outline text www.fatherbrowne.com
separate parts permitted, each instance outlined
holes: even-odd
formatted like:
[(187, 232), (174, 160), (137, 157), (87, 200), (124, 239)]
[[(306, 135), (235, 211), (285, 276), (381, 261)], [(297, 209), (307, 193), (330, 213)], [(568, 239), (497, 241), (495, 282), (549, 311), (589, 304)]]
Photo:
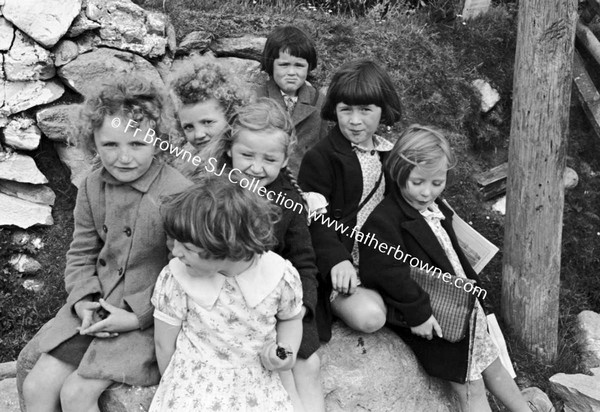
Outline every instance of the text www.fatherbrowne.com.
[[(319, 212), (308, 210), (307, 212), (310, 220), (313, 224), (317, 222), (370, 247), (376, 248), (380, 253), (390, 256), (393, 252), (393, 257), (397, 260), (424, 271), (447, 283), (453, 283), (455, 287), (462, 289), (466, 292), (485, 299), (488, 292), (467, 279), (454, 276), (422, 261), (418, 258), (402, 251), (399, 246), (391, 246), (375, 238), (374, 234), (364, 234), (356, 226), (352, 228)], [(259, 181), (254, 178), (246, 178), (234, 179), (242, 173), (239, 169), (232, 168), (227, 175), (229, 181), (268, 199), (273, 202), (301, 214), (304, 212), (304, 205), (286, 197), (282, 192), (276, 193), (259, 185)], [(202, 164), (202, 159), (198, 155), (193, 155), (188, 151), (177, 146), (166, 140), (158, 138), (153, 129), (148, 129), (143, 139), (147, 143), (173, 155), (198, 167)], [(218, 160), (210, 157), (204, 166), (207, 172), (220, 176), (226, 171), (225, 165), (218, 171)], [(130, 119), (126, 125), (124, 132), (135, 129), (134, 135), (141, 131), (137, 126), (137, 122)], [(115, 128), (120, 126), (121, 118), (115, 117), (110, 124)]]

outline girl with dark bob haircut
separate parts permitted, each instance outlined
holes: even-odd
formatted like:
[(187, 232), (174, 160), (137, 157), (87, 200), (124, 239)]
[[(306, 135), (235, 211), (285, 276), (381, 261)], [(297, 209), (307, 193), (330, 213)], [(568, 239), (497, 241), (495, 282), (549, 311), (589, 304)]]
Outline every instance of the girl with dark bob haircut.
[(315, 69), (317, 65), (317, 53), (313, 40), (297, 27), (291, 26), (281, 26), (274, 29), (268, 36), (263, 52), (261, 63), (261, 69), (271, 76), (273, 76), (273, 64), (275, 60), (279, 58), (281, 51), (286, 52), (291, 55), (296, 57), (305, 59), (308, 63), (308, 70), (309, 72)]
[(333, 77), (322, 108), (321, 115), (323, 119), (330, 121), (337, 122), (336, 105), (343, 102), (348, 105), (365, 105), (374, 104), (382, 109), (381, 123), (390, 126), (401, 119), (401, 104), (390, 76), (377, 64), (368, 60), (356, 60), (344, 64)]

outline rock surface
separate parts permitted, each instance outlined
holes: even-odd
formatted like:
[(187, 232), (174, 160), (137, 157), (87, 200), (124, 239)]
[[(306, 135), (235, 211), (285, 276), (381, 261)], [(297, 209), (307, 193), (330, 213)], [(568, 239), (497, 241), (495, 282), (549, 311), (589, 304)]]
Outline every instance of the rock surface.
[(3, 211), (0, 214), (0, 226), (6, 226), (13, 225), (25, 229), (38, 224), (48, 226), (54, 223), (51, 213), (51, 206), (37, 204), (0, 193), (0, 209)]
[(16, 149), (27, 150), (35, 150), (39, 146), (41, 138), (41, 131), (37, 126), (34, 119), (29, 117), (19, 116), (11, 119), (4, 130), (4, 141), (7, 145)]
[(79, 55), (77, 58), (58, 69), (58, 73), (68, 86), (82, 95), (86, 96), (97, 87), (97, 83), (91, 79), (113, 78), (117, 75), (123, 73), (134, 73), (164, 87), (164, 84), (157, 70), (146, 60), (136, 54), (127, 52), (104, 48), (100, 48), (91, 52)]
[(74, 42), (70, 40), (61, 40), (56, 46), (53, 50), (55, 57), (54, 64), (58, 67), (62, 66), (68, 63), (76, 58), (79, 54), (79, 46)]
[(600, 367), (600, 314), (587, 310), (578, 314), (577, 319), (577, 338), (582, 354), (582, 362), (586, 370), (590, 370), (594, 368)]
[(265, 73), (261, 71), (260, 64), (256, 61), (232, 57), (228, 57), (224, 58), (219, 58), (218, 62), (228, 68), (236, 74), (237, 79), (246, 83), (247, 90), (252, 90), (266, 81), (267, 77)]
[(24, 183), (41, 184), (49, 183), (46, 178), (39, 170), (31, 157), (15, 153), (8, 155), (0, 153), (0, 179), (15, 181)]
[(189, 33), (184, 37), (177, 48), (177, 54), (189, 54), (193, 52), (201, 53), (205, 51), (209, 46), (212, 40), (212, 35), (210, 32), (203, 30), (197, 30)]
[(9, 263), (16, 271), (25, 275), (33, 275), (39, 272), (42, 268), (41, 264), (33, 258), (25, 254), (15, 254), (9, 259)]
[(15, 31), (13, 25), (3, 17), (0, 17), (0, 51), (5, 51), (9, 50), (14, 38), (14, 33)]
[(565, 189), (571, 189), (577, 186), (579, 179), (577, 173), (571, 168), (566, 166), (563, 177), (563, 181)]
[(211, 43), (210, 48), (217, 56), (229, 56), (253, 59), (259, 61), (261, 57), (266, 41), (266, 37), (258, 37), (251, 35), (245, 35), (240, 37), (222, 38), (216, 39)]
[(564, 412), (600, 412), (600, 368), (595, 368), (591, 370), (594, 376), (590, 376), (581, 374), (574, 374), (570, 375), (561, 373), (552, 376), (550, 379), (551, 386), (554, 392), (565, 401), (564, 408)]
[(67, 146), (61, 143), (54, 144), (54, 147), (60, 159), (71, 171), (71, 182), (78, 188), (85, 177), (92, 169), (92, 160), (85, 156), (85, 155), (81, 150), (74, 146)]
[(55, 76), (55, 72), (54, 63), (50, 52), (36, 43), (30, 38), (17, 29), (11, 48), (5, 56), (4, 70), (6, 78), (11, 81), (47, 80)]
[[(62, 84), (54, 79), (49, 81), (13, 82), (8, 81), (4, 82), (4, 105), (0, 99), (0, 117), (24, 111), (32, 107), (53, 102), (62, 96), (64, 92), (64, 88)], [(0, 81), (0, 95), (3, 82)]]
[(16, 373), (17, 365), (16, 361), (12, 361), (8, 362), (0, 363), (0, 380), (1, 380), (9, 378), (14, 378), (16, 377)]
[(11, 378), (9, 379), (5, 379), (0, 381), (0, 411), (5, 412), (20, 412), (19, 405), (19, 399), (17, 390), (16, 385), (16, 378)]
[(69, 128), (71, 127), (71, 116), (76, 115), (79, 109), (79, 105), (70, 104), (68, 105), (59, 105), (46, 108), (39, 110), (36, 114), (37, 125), (45, 136), (54, 141), (66, 142), (68, 137)]
[[(333, 340), (319, 350), (322, 362), (321, 376), (328, 412), (355, 411), (375, 411), (379, 412), (408, 411), (449, 412), (457, 410), (457, 405), (451, 396), (449, 386), (442, 382), (426, 375), (410, 349), (392, 332), (386, 329), (370, 335), (356, 333), (337, 323), (334, 327)], [(125, 412), (148, 409), (155, 387), (142, 388), (116, 385), (103, 394), (99, 403), (103, 412)], [(19, 392), (21, 391), (22, 381), (37, 359), (38, 343), (34, 337), (19, 354), (17, 371)]]
[(50, 187), (42, 185), (23, 183), (5, 180), (0, 180), (0, 192), (24, 200), (40, 204), (44, 204), (50, 206), (54, 204), (56, 196), (54, 192)]
[(70, 27), (65, 36), (69, 38), (76, 37), (82, 34), (87, 31), (94, 30), (102, 26), (98, 23), (88, 19), (83, 9), (74, 20)]
[(487, 82), (481, 79), (475, 79), (472, 83), (475, 89), (480, 92), (481, 98), (481, 112), (486, 113), (492, 109), (500, 99), (499, 93)]
[[(50, 48), (55, 45), (58, 41), (67, 31), (74, 19), (79, 13), (81, 9), (81, 0), (6, 0), (2, 12), (5, 18), (46, 48)], [(35, 13), (30, 12), (35, 9)]]

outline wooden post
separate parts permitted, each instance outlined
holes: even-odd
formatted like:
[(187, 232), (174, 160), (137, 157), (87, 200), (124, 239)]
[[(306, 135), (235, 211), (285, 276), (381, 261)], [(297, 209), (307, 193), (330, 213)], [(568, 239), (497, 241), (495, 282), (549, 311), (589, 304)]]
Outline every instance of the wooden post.
[(546, 361), (553, 361), (556, 355), (559, 306), (559, 281), (561, 256), (562, 219), (564, 203), (563, 179), (570, 100), (577, 0), (520, 0), (519, 5), (517, 42), (514, 77), (512, 117), (509, 150), (509, 172), (507, 186), (507, 214), (505, 231), (502, 291), (502, 314), (510, 329), (530, 350)]

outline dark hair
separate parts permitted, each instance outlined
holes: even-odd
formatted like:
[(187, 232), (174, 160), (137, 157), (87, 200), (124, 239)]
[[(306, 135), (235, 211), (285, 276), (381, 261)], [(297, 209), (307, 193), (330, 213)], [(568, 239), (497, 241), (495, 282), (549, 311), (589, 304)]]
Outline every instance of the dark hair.
[(280, 216), (279, 208), (268, 200), (249, 190), (244, 188), (237, 183), (242, 177), (232, 173), (235, 179), (230, 179), (230, 175), (219, 176), (208, 173), (198, 176), (196, 185), (182, 192), (163, 199), (161, 210), (165, 230), (168, 235), (179, 242), (190, 243), (203, 250), (198, 255), (204, 259), (229, 259), (237, 261), (250, 259), (255, 255), (271, 250), (276, 243), (274, 227)]
[(308, 71), (315, 69), (317, 65), (317, 53), (314, 43), (310, 37), (301, 30), (293, 26), (279, 26), (272, 31), (268, 36), (263, 52), (261, 62), (261, 69), (271, 76), (273, 75), (273, 64), (275, 59), (279, 58), (280, 52), (286, 52), (295, 57), (305, 59), (308, 63)]
[[(169, 140), (174, 130), (174, 119), (171, 106), (168, 101), (166, 91), (146, 78), (132, 74), (120, 74), (109, 78), (103, 78), (97, 81), (93, 91), (79, 108), (78, 119), (69, 137), (69, 142), (77, 145), (88, 155), (93, 156), (96, 152), (94, 140), (94, 132), (101, 127), (107, 116), (115, 117), (119, 116), (136, 121), (139, 124), (145, 121), (148, 125), (162, 140)], [(167, 157), (166, 152), (157, 151), (156, 155), (159, 159)]]
[(321, 113), (322, 119), (337, 122), (336, 107), (338, 103), (344, 103), (348, 105), (365, 105), (374, 104), (382, 109), (381, 123), (390, 126), (401, 119), (401, 103), (390, 76), (377, 64), (368, 60), (355, 60), (344, 64), (334, 75), (328, 89)]

